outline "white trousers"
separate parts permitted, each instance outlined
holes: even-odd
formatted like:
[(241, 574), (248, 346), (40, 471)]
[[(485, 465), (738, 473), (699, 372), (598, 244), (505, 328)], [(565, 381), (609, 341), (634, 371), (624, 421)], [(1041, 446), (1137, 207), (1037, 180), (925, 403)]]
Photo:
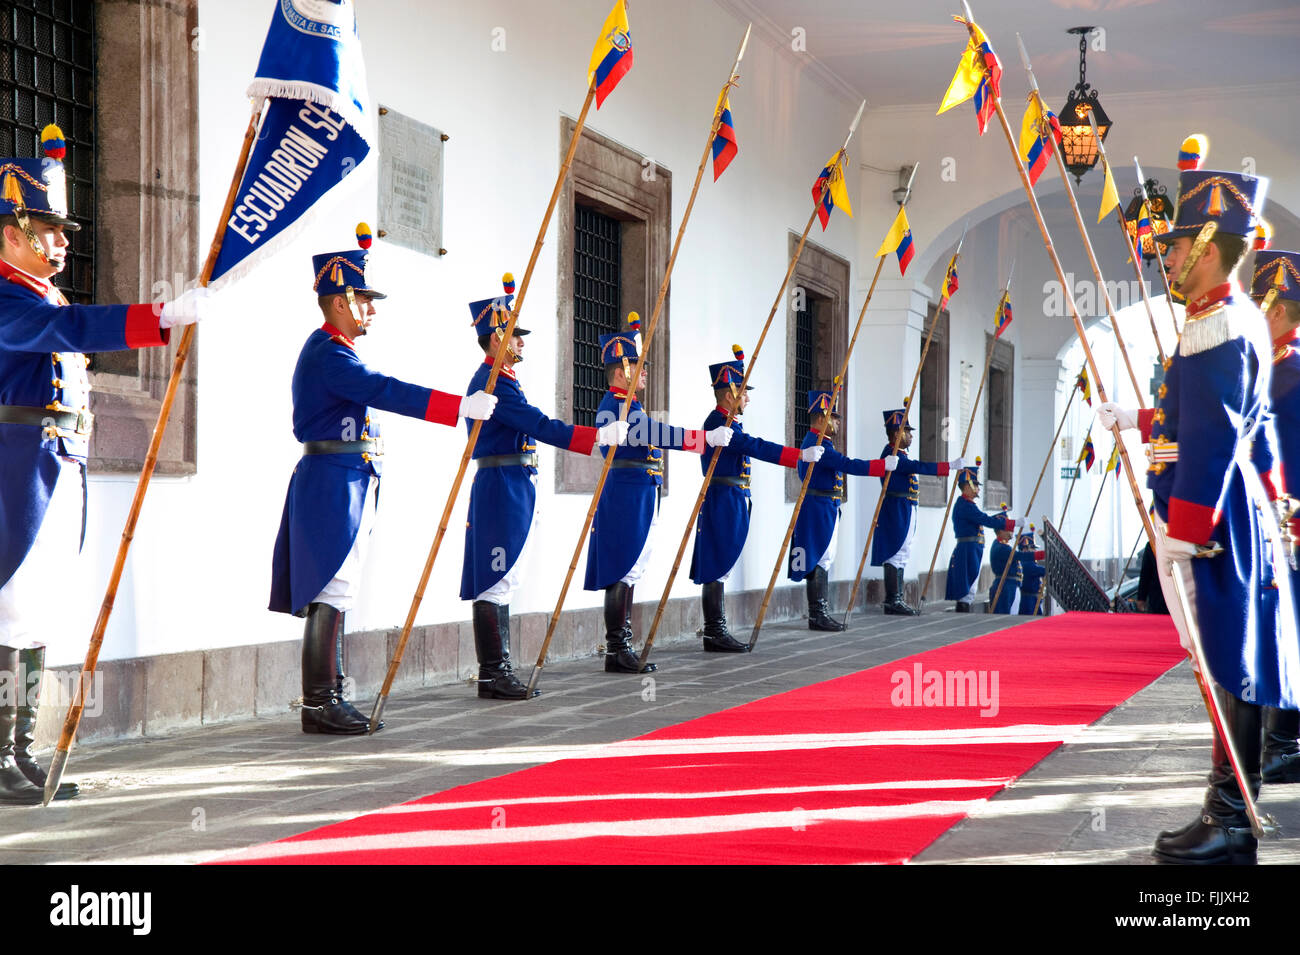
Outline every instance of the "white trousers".
[(891, 557), (884, 562), (901, 570), (905, 570), (910, 556), (911, 546), (916, 533), (917, 509), (913, 506), (910, 511), (909, 525), (902, 544), (897, 552)]
[(642, 550), (633, 566), (625, 576), (621, 578), (622, 582), (630, 586), (635, 585), (643, 575), (651, 557), (654, 532), (658, 522), (659, 506), (658, 495), (656, 494), (654, 513)]
[[(1183, 613), (1181, 604), (1177, 598), (1168, 564), (1163, 553), (1166, 524), (1157, 516), (1153, 515), (1157, 544), (1155, 551), (1157, 574), (1168, 611), (1178, 632), (1180, 644), (1190, 652), (1191, 644), (1186, 618)], [(1181, 578), (1189, 607), (1195, 610), (1196, 588), (1189, 561), (1183, 561)]]
[(831, 538), (823, 554), (816, 565), (828, 571), (832, 565), (837, 543), (839, 523), (839, 516), (837, 515), (833, 529)]
[(340, 568), (313, 602), (325, 603), (343, 614), (352, 609), (358, 595), (370, 537), (376, 518), (378, 478), (372, 475), (367, 488), (361, 523), (351, 549)]
[(47, 665), (56, 665), (76, 661), (84, 653), (89, 634), (81, 632), (83, 620), (81, 612), (84, 587), (79, 574), (79, 555), (83, 513), (83, 489), (80, 463), (69, 459), (61, 459), (61, 469), (50, 501), (34, 542), (23, 562), (0, 591), (0, 645), (21, 649), (49, 646)]
[[(485, 601), (498, 605), (509, 605), (520, 583), (519, 572), (527, 556), (531, 551), (532, 543), (536, 537), (537, 528), (539, 521), (540, 503), (535, 503), (529, 531), (519, 556), (501, 580), (475, 597), (475, 601)], [(529, 475), (535, 488), (537, 483), (537, 475)]]

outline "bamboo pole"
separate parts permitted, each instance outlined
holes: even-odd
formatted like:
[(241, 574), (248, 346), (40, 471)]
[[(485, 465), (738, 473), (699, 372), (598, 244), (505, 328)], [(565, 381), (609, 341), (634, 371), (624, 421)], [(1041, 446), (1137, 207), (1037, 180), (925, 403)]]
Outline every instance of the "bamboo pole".
[[(466, 473), (483, 426), (483, 420), (475, 420), (473, 424), (424, 566), (406, 616), (398, 642), (370, 716), (368, 729), (369, 735), (377, 732), (385, 705), (403, 658), (413, 626), (443, 540)], [(492, 393), (502, 370), (520, 312), (549, 227), (549, 223), (569, 172), (595, 93), (595, 85), (590, 83), (562, 162), (525, 271), (505, 328), (500, 333), (493, 365), (484, 389), (488, 394)]]
[[(626, 421), (632, 403), (635, 399), (641, 375), (655, 332), (669, 286), (674, 266), (719, 126), (725, 99), (725, 90), (737, 82), (737, 71), (748, 36), (747, 30), (714, 111), (704, 149), (697, 170), (692, 190), (684, 211), (650, 318), (644, 334), (643, 346), (638, 355), (632, 378), (627, 383), (627, 395), (620, 408), (619, 422)], [(549, 620), (546, 634), (528, 683), (529, 697), (533, 693), (545, 663), (546, 654), (554, 635), (577, 564), (585, 544), (609, 473), (618, 447), (611, 445), (606, 456), (554, 610)]]
[[(672, 567), (648, 632), (639, 661), (643, 669), (646, 664), (675, 580), (722, 452), (722, 448), (715, 448), (681, 541)], [(809, 233), (818, 211), (830, 187), (830, 178), (828, 177), (805, 226), (772, 305), (756, 345), (749, 357), (737, 392), (744, 392), (771, 325), (799, 261)], [(842, 167), (845, 152), (860, 120), (867, 101), (863, 100), (838, 153), (837, 165)], [(729, 411), (724, 425), (730, 427), (736, 415), (736, 411)]]
[[(58, 788), (84, 709), (86, 692), (91, 683), (134, 533), (159, 453), (184, 366), (193, 342), (196, 326), (191, 324), (185, 327), (176, 351), (171, 372), (120, 542), (105, 594), (93, 630), (78, 682), (51, 763), (44, 792), (44, 805), (48, 805)], [(199, 281), (200, 286), (207, 286), (221, 248), (228, 220), (234, 206), (266, 100), (258, 100), (254, 104), (223, 209)]]
[[(943, 536), (958, 490), (957, 476), (953, 474), (953, 480), (931, 562), (918, 600), (923, 605), (932, 578), (942, 544)], [(990, 340), (986, 355), (986, 359), (975, 399), (971, 409), (970, 417), (959, 456), (965, 459), (983, 391), (991, 365), (991, 361), (997, 340), (996, 335)], [(1009, 272), (1007, 287), (1003, 292), (997, 307), (1000, 311), (1009, 292), (1010, 278)]]
[[(894, 472), (886, 472), (882, 480), (882, 488), (874, 509), (867, 537), (854, 581), (851, 588), (842, 624), (847, 627), (868, 558), (884, 501), (887, 495), (890, 482)], [(914, 399), (921, 372), (924, 367), (934, 332), (937, 326), (940, 311), (937, 307), (935, 313), (931, 320), (923, 346), (922, 353), (907, 397), (904, 402), (905, 420)], [(891, 447), (891, 454), (897, 456), (904, 429), (899, 428)], [(948, 268), (954, 265), (960, 253), (966, 232), (964, 225), (962, 235)]]
[[(1084, 326), (1047, 228), (1000, 99), (994, 96), (995, 110), (1047, 251), (1062, 286), (1064, 297), (1069, 306), (1076, 333), (1083, 347), (1097, 387), (1098, 396), (1104, 404), (1108, 400), (1095, 358), (1087, 342)], [(1269, 832), (1268, 825), (1260, 822), (1233, 740), (1225, 725), (1222, 713), (1206, 681), (1201, 677), (1199, 663), (1203, 658), (1200, 648), (1199, 633), (1192, 632), (1189, 636), (1195, 649), (1191, 654), (1198, 675), (1198, 684), (1211, 721), (1229, 753), (1235, 775), (1245, 798), (1246, 808), (1257, 836)], [(1123, 443), (1121, 430), (1116, 422), (1111, 429), (1120, 451), (1135, 506), (1139, 511), (1144, 530), (1153, 549), (1157, 549), (1155, 528), (1145, 506), (1127, 450)], [(1185, 617), (1193, 631), (1191, 609), (1179, 575), (1181, 569), (1175, 564), (1173, 578), (1176, 593), (1185, 610)], [(968, 0), (962, 0), (968, 33), (972, 41), (977, 40)]]
[[(748, 646), (751, 652), (756, 644), (773, 590), (777, 581), (787, 548), (790, 544), (800, 510), (816, 463), (809, 462), (793, 512), (757, 616)], [(834, 381), (830, 403), (830, 409), (835, 408), (862, 323), (883, 267), (886, 256), (880, 255), (877, 267), (860, 312), (839, 373)], [(815, 445), (820, 447), (825, 437), (824, 431), (818, 435)], [(825, 427), (829, 428), (829, 419)]]

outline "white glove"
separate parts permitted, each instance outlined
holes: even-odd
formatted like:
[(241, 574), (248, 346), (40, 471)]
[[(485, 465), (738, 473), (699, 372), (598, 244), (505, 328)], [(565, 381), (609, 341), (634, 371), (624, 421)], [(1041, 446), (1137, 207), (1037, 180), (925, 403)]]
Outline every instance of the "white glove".
[(899, 461), (899, 457), (896, 455), (889, 455), (884, 458), (884, 468), (886, 472), (892, 472), (897, 468)]
[(206, 287), (196, 287), (186, 291), (178, 298), (163, 305), (159, 318), (160, 328), (165, 329), (193, 324), (209, 316), (212, 311), (212, 291)]
[(1015, 530), (1020, 531), (1024, 529), (1027, 525), (1027, 518), (1022, 517), (1015, 520)]
[(459, 408), (459, 415), (464, 418), (485, 420), (491, 417), (498, 402), (497, 396), (483, 391), (478, 391), (462, 398)]
[(1099, 405), (1096, 412), (1098, 421), (1108, 431), (1118, 424), (1121, 430), (1138, 429), (1137, 413), (1124, 408), (1112, 402), (1106, 402)]
[(959, 457), (948, 462), (950, 473), (953, 473), (969, 466), (967, 460), (963, 457)]
[(1168, 573), (1173, 574), (1173, 563), (1186, 563), (1198, 553), (1198, 546), (1193, 543), (1172, 537), (1166, 536), (1160, 550), (1160, 557)]
[(611, 423), (597, 428), (597, 445), (620, 446), (626, 443), (629, 426), (626, 420), (617, 420)]
[(806, 463), (817, 463), (821, 459), (825, 452), (825, 447), (821, 445), (813, 445), (801, 450), (800, 455), (800, 460)]
[(733, 434), (731, 427), (719, 427), (706, 432), (706, 442), (709, 447), (727, 447), (731, 441)]

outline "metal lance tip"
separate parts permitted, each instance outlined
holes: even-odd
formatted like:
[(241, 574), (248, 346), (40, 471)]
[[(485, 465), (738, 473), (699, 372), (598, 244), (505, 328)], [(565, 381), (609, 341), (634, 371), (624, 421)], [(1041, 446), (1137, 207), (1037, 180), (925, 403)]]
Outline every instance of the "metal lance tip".
[(53, 756), (44, 789), (42, 806), (48, 807), (59, 787), (62, 775), (63, 775), (68, 757), (68, 750), (56, 750)]
[(373, 735), (378, 730), (382, 714), (385, 707), (387, 696), (381, 695), (376, 701), (368, 726), (368, 735)]

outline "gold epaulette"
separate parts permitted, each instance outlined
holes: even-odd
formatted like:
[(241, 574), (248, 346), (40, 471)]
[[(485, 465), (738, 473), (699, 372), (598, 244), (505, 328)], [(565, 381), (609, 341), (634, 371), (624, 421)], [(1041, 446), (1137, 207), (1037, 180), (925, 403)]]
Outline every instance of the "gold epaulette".
[(1236, 337), (1249, 335), (1250, 331), (1246, 325), (1247, 313), (1237, 309), (1229, 310), (1221, 303), (1200, 314), (1186, 320), (1178, 348), (1178, 354), (1187, 357), (1210, 350)]

